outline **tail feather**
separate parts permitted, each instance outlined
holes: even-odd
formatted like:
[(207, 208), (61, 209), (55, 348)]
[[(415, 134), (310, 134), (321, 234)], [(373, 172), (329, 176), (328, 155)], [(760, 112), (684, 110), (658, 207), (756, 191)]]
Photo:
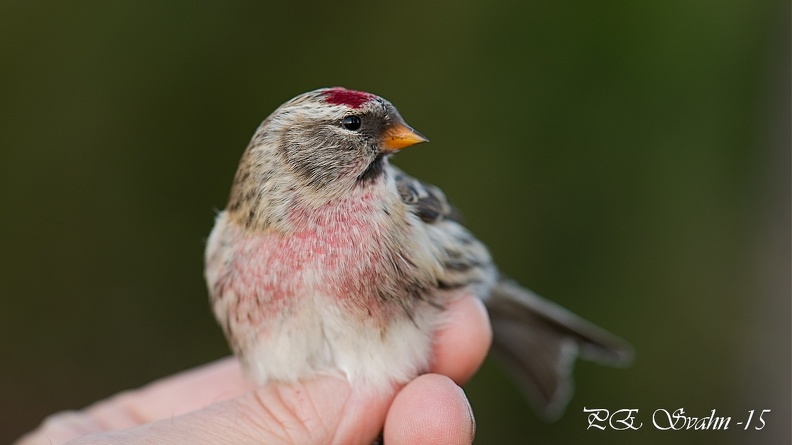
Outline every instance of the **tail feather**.
[(573, 364), (578, 355), (585, 359), (612, 366), (626, 366), (631, 362), (633, 353), (628, 343), (559, 306), (508, 280), (501, 280), (493, 289), (486, 303), (492, 322), (494, 337), (494, 349), (510, 372), (514, 374), (523, 390), (535, 404), (538, 411), (548, 420), (554, 420), (561, 415), (571, 396), (573, 387), (571, 377)]

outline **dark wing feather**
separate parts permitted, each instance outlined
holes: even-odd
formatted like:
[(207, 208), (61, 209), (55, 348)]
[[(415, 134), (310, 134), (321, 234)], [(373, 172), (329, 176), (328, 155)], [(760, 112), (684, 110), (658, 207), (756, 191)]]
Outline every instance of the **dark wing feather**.
[(485, 301), (492, 323), (494, 338), (494, 349), (515, 377), (529, 397), (547, 420), (553, 420), (560, 416), (572, 393), (572, 367), (578, 354), (585, 359), (612, 366), (625, 366), (631, 363), (633, 352), (628, 343), (557, 305), (510, 281), (501, 279)]
[(487, 284), (498, 274), (484, 245), (460, 226), (462, 216), (448, 201), (440, 189), (410, 176), (392, 166), (397, 188), (404, 203), (424, 222), (430, 224), (448, 224), (447, 229), (456, 235), (436, 240), (443, 253), (444, 275), (438, 280), (437, 288), (449, 290), (482, 284), (481, 292), (490, 316), (494, 337), (493, 347), (539, 412), (548, 420), (553, 420), (562, 413), (572, 394), (572, 367), (577, 356), (605, 364), (625, 367), (632, 359), (632, 349), (626, 342), (509, 280), (501, 279), (491, 288)]
[(419, 217), (426, 223), (434, 223), (443, 220), (448, 220), (460, 222), (462, 218), (460, 212), (449, 203), (445, 195), (439, 188), (409, 176), (398, 168), (392, 167), (397, 188), (402, 199), (412, 210)]

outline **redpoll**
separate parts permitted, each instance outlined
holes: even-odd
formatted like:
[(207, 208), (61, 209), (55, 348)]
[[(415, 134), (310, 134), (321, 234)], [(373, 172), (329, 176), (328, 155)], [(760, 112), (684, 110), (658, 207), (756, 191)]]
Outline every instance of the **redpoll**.
[(475, 294), (486, 303), (493, 327), (494, 346), (545, 415), (556, 416), (567, 403), (570, 393), (570, 369), (578, 352), (582, 357), (616, 365), (629, 361), (631, 353), (625, 342), (508, 280), (498, 272), (486, 247), (460, 224), (458, 214), (439, 189), (409, 176), (389, 163), (391, 154), (427, 139), (408, 126), (391, 103), (373, 94), (331, 87), (305, 93), (283, 104), (260, 125), (243, 155), (234, 180), (227, 208), (218, 216), (206, 249), (206, 275), (214, 312), (230, 344), (246, 370), (258, 383), (307, 379), (323, 374), (341, 374), (356, 385), (383, 391), (429, 370), (433, 335), (443, 321), (443, 306), (463, 294)]

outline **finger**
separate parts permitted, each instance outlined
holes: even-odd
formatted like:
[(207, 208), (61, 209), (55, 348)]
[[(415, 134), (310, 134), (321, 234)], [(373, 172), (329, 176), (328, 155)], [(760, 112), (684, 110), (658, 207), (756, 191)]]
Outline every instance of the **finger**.
[(447, 377), (436, 374), (425, 374), (412, 381), (395, 398), (387, 416), (384, 431), (384, 443), (388, 445), (411, 445), (415, 444), (428, 445), (432, 444), (471, 445), (475, 434), (475, 423), (470, 406), (462, 389)]
[(462, 384), (468, 381), (479, 368), (485, 359), (492, 341), (492, 331), (486, 309), (480, 299), (468, 296), (457, 300), (448, 305), (446, 312), (446, 319), (443, 325), (435, 337), (435, 342), (432, 372), (448, 376), (458, 384)]
[(156, 381), (137, 390), (123, 393), (111, 398), (104, 404), (90, 408), (94, 415), (101, 415), (106, 410), (111, 412), (119, 410), (133, 413), (137, 418), (146, 422), (173, 417), (202, 408), (210, 404), (236, 397), (254, 388), (254, 385), (244, 378), (238, 360), (232, 356), (171, 376)]
[[(324, 377), (304, 383), (270, 385), (250, 391), (236, 398), (213, 404), (192, 412), (131, 428), (88, 435), (72, 441), (69, 445), (160, 443), (188, 443), (196, 445), (250, 444), (355, 444), (370, 445), (380, 430), (391, 399), (390, 394), (374, 395), (354, 390), (344, 378)], [(38, 436), (37, 441), (27, 440), (24, 445), (40, 444), (45, 445), (63, 443), (49, 440), (51, 436)]]
[(131, 427), (157, 420), (171, 418), (239, 395), (250, 389), (250, 385), (244, 381), (237, 359), (226, 358), (221, 360), (161, 379), (139, 389), (120, 393), (108, 399), (100, 401), (83, 410), (57, 413), (47, 418), (40, 427), (20, 440), (17, 445), (40, 443), (62, 443), (88, 434)]

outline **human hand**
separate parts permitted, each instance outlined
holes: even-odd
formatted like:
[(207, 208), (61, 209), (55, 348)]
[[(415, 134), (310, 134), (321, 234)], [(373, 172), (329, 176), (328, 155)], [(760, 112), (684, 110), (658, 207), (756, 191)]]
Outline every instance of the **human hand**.
[(79, 411), (58, 413), (48, 418), (39, 428), (20, 439), (15, 445), (56, 445), (68, 442), (72, 445), (141, 443), (240, 444), (248, 443), (309, 444), (371, 444), (384, 425), (384, 440), (387, 445), (412, 444), (472, 444), (475, 427), (474, 419), (466, 397), (458, 385), (468, 380), (482, 363), (492, 338), (488, 317), (480, 299), (465, 297), (448, 306), (448, 322), (436, 337), (432, 374), (422, 375), (390, 394), (373, 395), (360, 388), (353, 388), (345, 379), (330, 376), (293, 384), (272, 384), (257, 388), (246, 382), (236, 359), (228, 358), (160, 380), (140, 389), (124, 392)]

